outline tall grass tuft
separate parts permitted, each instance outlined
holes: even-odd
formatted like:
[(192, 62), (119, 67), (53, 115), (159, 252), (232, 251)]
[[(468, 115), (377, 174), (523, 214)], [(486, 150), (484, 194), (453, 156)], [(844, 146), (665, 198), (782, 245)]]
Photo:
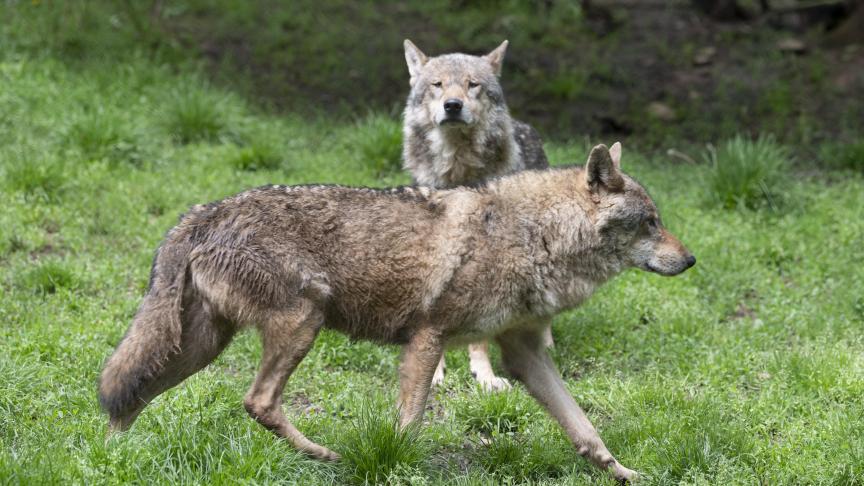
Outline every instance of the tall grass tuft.
[(455, 416), (470, 430), (486, 434), (516, 432), (529, 423), (539, 415), (539, 409), (521, 393), (497, 393), (478, 390), (467, 400), (456, 402), (454, 408)]
[(353, 469), (353, 481), (363, 484), (378, 484), (387, 481), (390, 476), (401, 471), (419, 469), (429, 452), (429, 444), (421, 437), (418, 423), (402, 429), (399, 425), (398, 414), (393, 410), (366, 402), (361, 408), (360, 413), (351, 423), (342, 439), (340, 452), (346, 464)]
[(100, 110), (93, 113), (87, 113), (78, 117), (71, 126), (68, 135), (69, 141), (78, 148), (83, 156), (92, 159), (106, 159), (113, 164), (122, 163), (128, 163), (134, 166), (140, 166), (146, 157), (146, 151), (136, 142), (136, 138), (121, 121), (117, 115)]
[(280, 135), (267, 130), (256, 127), (255, 131), (244, 137), (244, 144), (230, 157), (229, 162), (235, 169), (246, 171), (271, 170), (279, 169), (284, 163), (286, 151), (282, 143)]
[(373, 170), (376, 176), (385, 175), (400, 170), (401, 166), (402, 146), (402, 137), (401, 124), (396, 120), (388, 116), (380, 114), (371, 114), (357, 122), (348, 138), (353, 150), (357, 150), (358, 155), (362, 158), (361, 163)]
[(709, 176), (710, 195), (714, 203), (728, 209), (737, 208), (748, 208), (753, 209), (764, 206), (776, 208), (779, 194), (778, 186), (789, 163), (789, 153), (786, 148), (778, 144), (770, 137), (761, 137), (754, 141), (748, 140), (739, 135), (724, 142), (716, 149), (710, 148), (706, 154), (706, 159), (711, 165)]
[(81, 149), (84, 154), (91, 157), (100, 157), (113, 146), (120, 142), (122, 137), (117, 122), (116, 117), (112, 117), (102, 113), (96, 113), (83, 116), (72, 125), (69, 135), (71, 140)]
[(220, 136), (224, 135), (226, 130), (226, 111), (223, 100), (205, 89), (185, 88), (174, 93), (166, 112), (164, 121), (166, 129), (175, 141), (184, 144), (199, 142), (209, 142), (217, 140)]
[(78, 280), (74, 272), (66, 265), (62, 262), (57, 260), (47, 260), (34, 267), (19, 277), (19, 286), (29, 289), (36, 293), (47, 294), (52, 294), (61, 289), (71, 289), (77, 286)]
[(486, 470), (499, 478), (512, 478), (518, 484), (530, 483), (545, 478), (557, 477), (563, 474), (567, 464), (573, 460), (574, 455), (569, 443), (562, 447), (560, 441), (554, 440), (545, 432), (526, 435), (515, 433), (493, 433), (485, 444), (478, 445), (472, 459)]
[(9, 190), (22, 193), (29, 197), (43, 200), (47, 202), (57, 202), (67, 182), (67, 177), (62, 160), (55, 156), (44, 154), (34, 154), (28, 151), (23, 151), (10, 155), (5, 169), (4, 179)]

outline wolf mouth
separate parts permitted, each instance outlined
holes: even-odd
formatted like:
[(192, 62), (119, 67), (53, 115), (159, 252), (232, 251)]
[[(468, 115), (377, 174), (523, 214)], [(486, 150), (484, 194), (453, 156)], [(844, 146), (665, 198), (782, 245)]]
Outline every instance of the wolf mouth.
[(684, 272), (688, 268), (686, 267), (680, 270), (670, 271), (661, 269), (654, 266), (649, 263), (645, 263), (644, 269), (653, 273), (663, 276), (675, 276), (680, 274)]
[(468, 125), (467, 121), (461, 118), (445, 118), (439, 122), (439, 125)]

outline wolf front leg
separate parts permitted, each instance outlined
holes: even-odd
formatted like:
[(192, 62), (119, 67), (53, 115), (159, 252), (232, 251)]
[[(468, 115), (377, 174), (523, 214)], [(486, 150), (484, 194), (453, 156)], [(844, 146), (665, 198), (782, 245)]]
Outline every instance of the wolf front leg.
[(569, 393), (554, 364), (545, 349), (542, 329), (526, 331), (511, 331), (501, 335), (497, 339), (502, 349), (502, 355), (506, 368), (515, 378), (524, 383), (530, 394), (542, 404), (547, 410), (562, 426), (580, 454), (602, 469), (607, 470), (619, 481), (634, 481), (637, 476), (636, 472), (621, 465), (608, 450), (588, 418)]
[(443, 353), (443, 342), (439, 331), (427, 328), (422, 328), (415, 333), (404, 347), (400, 367), (400, 390), (398, 406), (400, 413), (400, 425), (404, 427), (422, 418), (434, 373)]

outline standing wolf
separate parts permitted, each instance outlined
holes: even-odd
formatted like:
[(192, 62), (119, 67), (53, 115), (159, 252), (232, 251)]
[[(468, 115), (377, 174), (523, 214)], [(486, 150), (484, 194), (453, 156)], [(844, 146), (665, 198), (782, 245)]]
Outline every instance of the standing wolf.
[(363, 189), (334, 186), (266, 186), (190, 210), (167, 235), (154, 258), (149, 289), (128, 331), (101, 373), (99, 396), (114, 431), (128, 428), (149, 401), (212, 362), (241, 327), (258, 327), (263, 343), (261, 368), (243, 403), (254, 419), (304, 452), (321, 459), (338, 459), (338, 454), (309, 440), (288, 421), (281, 408), (285, 382), (310, 349), (319, 330), (326, 326), (359, 338), (403, 345), (399, 399), (400, 422), (403, 427), (422, 418), (434, 371), (445, 346), (495, 337), (501, 348), (504, 365), (563, 427), (580, 454), (623, 481), (636, 475), (613, 458), (584, 413), (573, 400), (543, 345), (543, 331), (557, 312), (578, 306), (606, 281), (631, 266), (663, 275), (677, 275), (693, 265), (696, 258), (662, 226), (656, 207), (643, 187), (619, 170), (620, 144), (610, 150), (601, 145), (593, 148), (586, 166), (540, 171), (527, 171), (494, 179), (479, 187), (438, 190), (427, 188)]
[[(533, 128), (510, 117), (499, 80), (508, 42), (504, 42), (484, 57), (455, 53), (429, 58), (408, 39), (404, 43), (406, 61), (409, 69), (411, 89), (404, 114), (404, 166), (418, 184), (439, 188), (448, 188), (476, 183), (489, 178), (525, 169), (544, 169), (549, 166), (540, 137)], [(485, 389), (497, 390), (509, 388), (509, 383), (493, 373), (488, 353), (488, 343), (484, 341), (469, 345), (470, 368), (473, 375)], [(445, 363), (443, 355), (432, 381), (433, 385), (443, 382)], [(552, 344), (551, 330), (546, 329), (544, 338), (548, 346)]]

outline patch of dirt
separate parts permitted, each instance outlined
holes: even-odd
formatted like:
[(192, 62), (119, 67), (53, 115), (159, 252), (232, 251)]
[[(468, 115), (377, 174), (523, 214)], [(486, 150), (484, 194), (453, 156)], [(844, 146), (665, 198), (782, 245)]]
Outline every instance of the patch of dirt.
[(308, 396), (301, 392), (298, 392), (291, 395), (289, 404), (289, 408), (296, 413), (308, 416), (308, 415), (319, 414), (324, 412), (323, 408), (312, 403)]
[(55, 234), (59, 232), (61, 227), (60, 223), (57, 221), (52, 219), (48, 219), (43, 222), (43, 229), (49, 234)]
[(456, 469), (463, 474), (467, 474), (471, 465), (470, 457), (476, 455), (477, 445), (469, 440), (465, 440), (460, 448), (448, 447), (435, 454), (431, 458), (431, 464), (435, 469), (450, 470)]
[(747, 318), (752, 319), (756, 317), (756, 313), (746, 305), (743, 303), (739, 303), (739, 304), (732, 316), (737, 319)]
[(34, 261), (47, 256), (51, 255), (55, 255), (62, 256), (65, 252), (65, 250), (51, 243), (45, 243), (38, 248), (29, 252), (28, 255), (30, 259)]
[(438, 399), (436, 393), (430, 393), (430, 394), (427, 400), (426, 409), (427, 411), (431, 411), (436, 419), (439, 420), (443, 419), (445, 415), (445, 407), (443, 403)]

